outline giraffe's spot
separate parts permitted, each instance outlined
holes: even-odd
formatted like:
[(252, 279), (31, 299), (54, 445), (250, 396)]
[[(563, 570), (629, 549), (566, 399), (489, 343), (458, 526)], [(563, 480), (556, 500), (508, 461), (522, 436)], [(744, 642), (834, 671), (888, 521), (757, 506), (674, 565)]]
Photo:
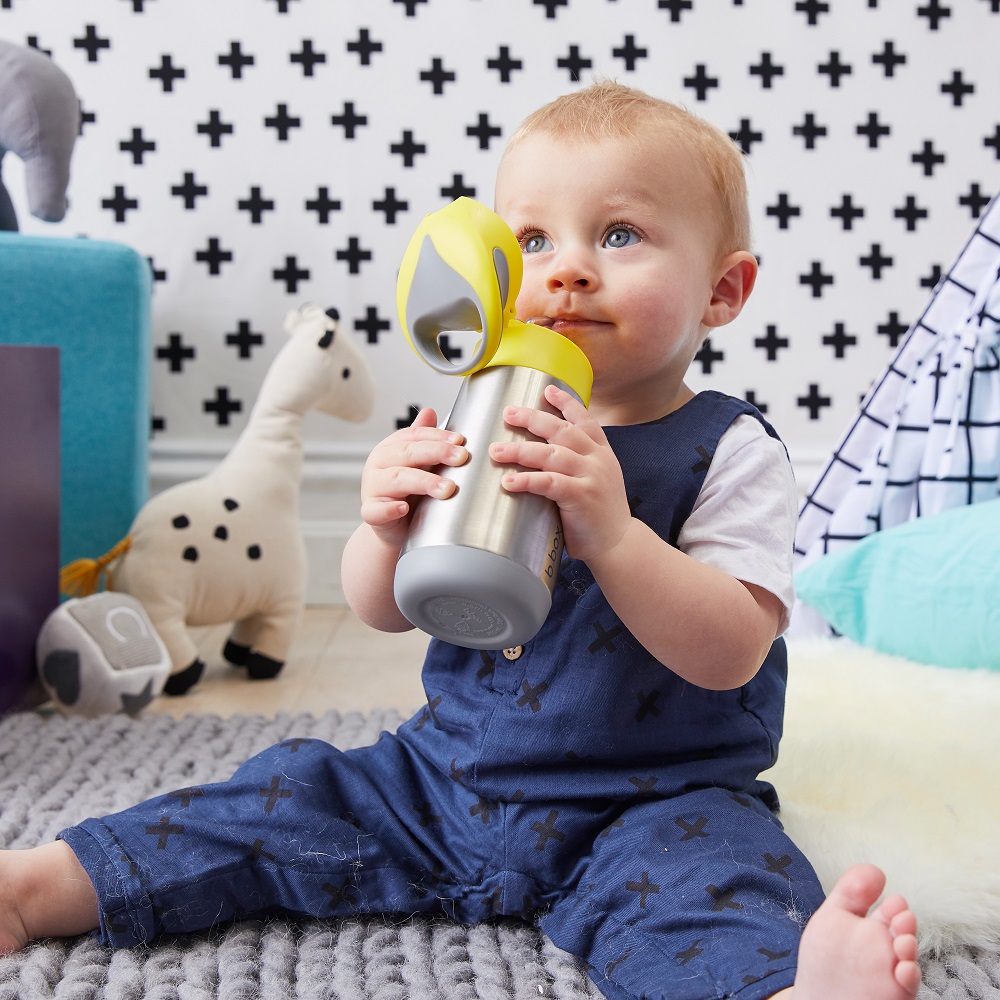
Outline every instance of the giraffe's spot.
[(190, 519), (185, 515), (179, 515), (172, 520), (172, 526), (176, 529), (185, 529), (190, 526)]
[(183, 556), (183, 560), (194, 562), (198, 560), (199, 556), (197, 548), (193, 546), (190, 546), (184, 549)]

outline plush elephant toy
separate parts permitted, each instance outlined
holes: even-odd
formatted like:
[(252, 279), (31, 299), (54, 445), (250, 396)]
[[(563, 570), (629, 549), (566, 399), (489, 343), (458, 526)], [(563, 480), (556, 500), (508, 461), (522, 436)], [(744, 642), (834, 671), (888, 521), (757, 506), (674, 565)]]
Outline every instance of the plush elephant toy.
[[(80, 105), (71, 81), (47, 56), (35, 50), (0, 40), (0, 171), (4, 154), (10, 150), (24, 161), (28, 204), (32, 215), (49, 222), (61, 221), (66, 212), (71, 156), (80, 124)], [(0, 174), (0, 230), (18, 230), (17, 216)]]

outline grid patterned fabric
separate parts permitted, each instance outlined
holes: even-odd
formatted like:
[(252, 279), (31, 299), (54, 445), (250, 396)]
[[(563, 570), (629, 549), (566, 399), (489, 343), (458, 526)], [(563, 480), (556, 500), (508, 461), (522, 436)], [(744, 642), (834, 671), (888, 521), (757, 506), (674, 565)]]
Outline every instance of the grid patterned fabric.
[(800, 513), (795, 549), (799, 568), (875, 532), (920, 516), (996, 497), (1000, 488), (1000, 248), (1000, 198), (994, 199), (887, 367), (862, 402), (857, 415), (808, 494)]

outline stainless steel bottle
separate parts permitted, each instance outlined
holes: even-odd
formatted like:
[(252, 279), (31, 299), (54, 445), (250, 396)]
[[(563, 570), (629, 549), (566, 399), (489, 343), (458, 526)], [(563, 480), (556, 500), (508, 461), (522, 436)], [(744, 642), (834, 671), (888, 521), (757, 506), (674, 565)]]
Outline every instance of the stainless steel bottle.
[[(399, 311), (414, 350), (438, 370), (466, 374), (445, 426), (464, 435), (470, 458), (464, 466), (439, 469), (458, 486), (449, 498), (420, 497), (396, 568), (394, 586), (395, 602), (409, 621), (430, 634), (468, 648), (497, 649), (524, 644), (538, 632), (547, 616), (563, 550), (562, 527), (557, 505), (540, 495), (506, 492), (501, 481), (508, 467), (492, 461), (487, 451), (492, 442), (529, 436), (524, 430), (506, 425), (503, 410), (511, 404), (556, 412), (544, 398), (545, 386), (556, 384), (587, 405), (592, 381), (590, 364), (579, 347), (548, 328), (514, 320), (513, 304), (521, 279), (521, 251), (512, 233), (491, 211), (466, 198), (426, 218), (412, 240), (400, 272)], [(437, 346), (443, 323), (472, 316), (483, 336), (471, 370), (452, 366)]]
[(536, 494), (506, 492), (500, 481), (507, 468), (489, 459), (489, 443), (524, 436), (525, 432), (506, 426), (501, 413), (508, 404), (552, 410), (542, 395), (546, 386), (553, 383), (573, 393), (567, 384), (544, 372), (522, 366), (502, 366), (483, 369), (465, 378), (446, 426), (463, 434), (471, 457), (465, 465), (441, 471), (455, 481), (457, 489), (448, 499), (421, 498), (411, 522), (410, 532), (396, 568), (395, 593), (397, 604), (409, 620), (427, 632), (464, 646), (495, 649), (522, 644), (537, 634), (547, 615), (563, 549), (561, 520), (556, 504)]

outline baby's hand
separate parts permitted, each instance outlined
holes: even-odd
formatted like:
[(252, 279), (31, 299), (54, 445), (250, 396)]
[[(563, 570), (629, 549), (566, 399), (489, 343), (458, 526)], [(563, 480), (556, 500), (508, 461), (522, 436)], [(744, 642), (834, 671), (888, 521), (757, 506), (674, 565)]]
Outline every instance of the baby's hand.
[(439, 466), (459, 466), (469, 460), (463, 437), (456, 432), (438, 428), (434, 409), (423, 408), (410, 426), (396, 431), (377, 445), (370, 454), (363, 471), (361, 486), (361, 518), (382, 538), (389, 543), (402, 545), (406, 534), (412, 503), (409, 498), (424, 495), (445, 498), (455, 490), (454, 482), (430, 469)]
[(512, 492), (526, 491), (544, 496), (556, 502), (560, 509), (566, 548), (571, 556), (585, 561), (613, 548), (623, 538), (631, 520), (621, 467), (600, 425), (576, 398), (553, 384), (545, 389), (545, 399), (563, 415), (525, 407), (508, 407), (503, 414), (506, 424), (526, 430), (543, 441), (494, 442), (490, 447), (490, 456), (497, 462), (521, 465), (532, 471), (509, 470), (502, 479), (504, 488)]

